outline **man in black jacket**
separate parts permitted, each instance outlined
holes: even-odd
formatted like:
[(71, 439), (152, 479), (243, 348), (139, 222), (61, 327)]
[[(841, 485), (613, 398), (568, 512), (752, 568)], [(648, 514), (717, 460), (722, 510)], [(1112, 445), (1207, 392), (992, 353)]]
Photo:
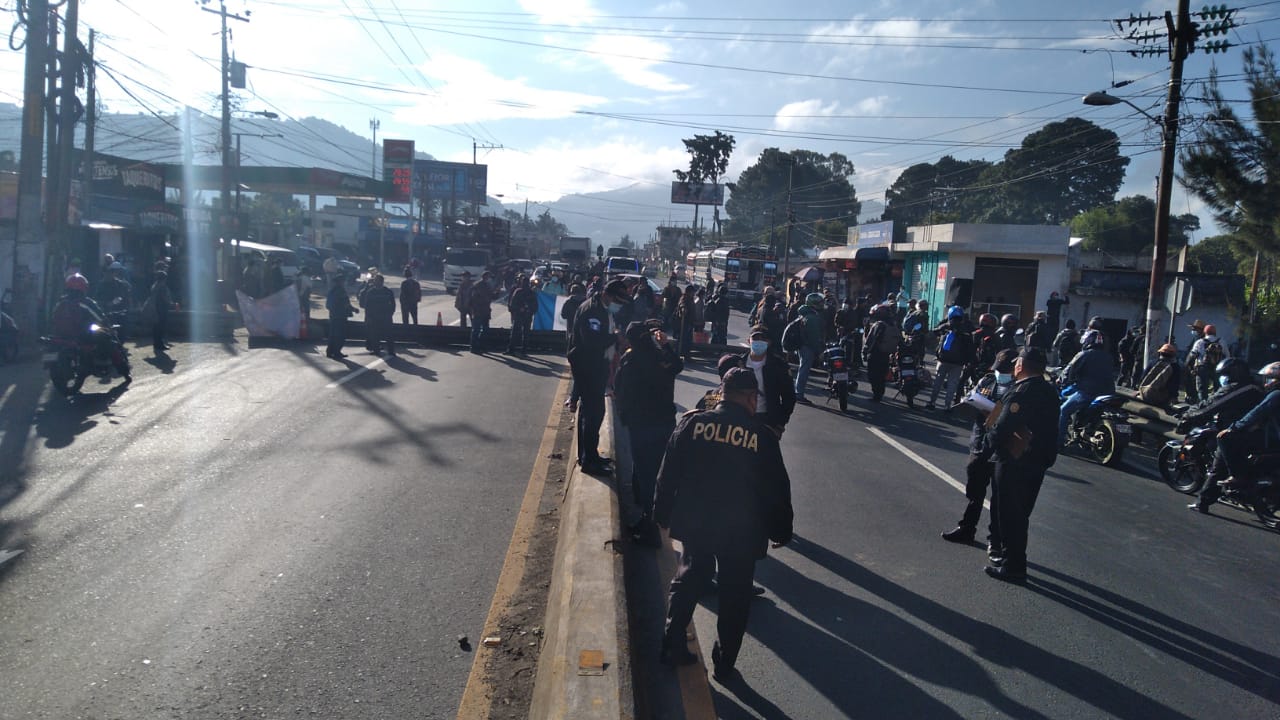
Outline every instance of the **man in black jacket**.
[(608, 283), (603, 292), (591, 297), (579, 307), (575, 317), (572, 342), (568, 356), (574, 388), (580, 403), (577, 423), (578, 463), (588, 474), (608, 474), (612, 469), (607, 458), (601, 457), (598, 452), (599, 430), (605, 414), (604, 396), (608, 380), (610, 359), (615, 350), (616, 340), (613, 317), (630, 301), (625, 284), (618, 279)]
[(624, 523), (637, 543), (653, 547), (660, 546), (660, 538), (651, 517), (656, 477), (665, 447), (675, 425), (674, 383), (685, 365), (663, 331), (660, 319), (642, 322), (630, 322), (625, 334), (631, 348), (622, 356), (614, 382), (615, 404), (620, 421), (628, 433), (632, 467), (631, 478), (619, 478), (619, 501)]
[(706, 321), (710, 323), (711, 329), (710, 344), (725, 344), (727, 340), (727, 328), (730, 317), (730, 308), (728, 299), (726, 295), (726, 286), (722, 284), (717, 286), (705, 308), (704, 314)]
[[(1206, 400), (1190, 408), (1180, 416), (1177, 432), (1182, 433), (1215, 420), (1219, 430), (1227, 428), (1244, 416), (1264, 399), (1266, 393), (1252, 381), (1247, 362), (1237, 358), (1229, 358), (1219, 363), (1217, 370), (1222, 387)], [(1223, 448), (1220, 443), (1216, 448), (1203, 488), (1196, 503), (1189, 504), (1187, 508), (1205, 514), (1224, 492), (1217, 482), (1227, 479), (1230, 474)]]
[(998, 416), (993, 418), (985, 439), (996, 457), (993, 486), (997, 502), (993, 504), (1004, 550), (1003, 556), (989, 556), (989, 564), (983, 569), (990, 577), (1009, 582), (1024, 582), (1027, 574), (1026, 550), (1029, 520), (1046, 472), (1055, 463), (1059, 445), (1056, 440), (1058, 408), (1058, 392), (1044, 377), (1047, 359), (1043, 349), (1031, 347), (1023, 349), (1014, 366), (1015, 385), (1001, 403)]
[(531, 328), (537, 309), (537, 297), (535, 292), (530, 286), (528, 277), (522, 273), (515, 278), (516, 287), (510, 295), (509, 308), (511, 323), (507, 350), (507, 354), (513, 354), (518, 350), (522, 353), (527, 352), (527, 335)]
[(365, 310), (367, 343), (371, 351), (376, 355), (382, 355), (382, 346), (385, 342), (387, 355), (396, 356), (393, 342), (389, 336), (393, 323), (396, 304), (394, 292), (385, 286), (384, 275), (377, 274), (372, 276), (370, 285), (360, 296), (362, 306)]
[(754, 417), (758, 387), (753, 371), (734, 367), (727, 372), (721, 384), (722, 399), (714, 410), (686, 413), (670, 438), (659, 474), (653, 519), (683, 544), (680, 565), (671, 584), (669, 610), (659, 660), (668, 665), (690, 665), (698, 660), (687, 648), (686, 631), (699, 597), (719, 567), (718, 639), (712, 650), (715, 678), (723, 682), (734, 677), (734, 667), (748, 619), (755, 562), (765, 556), (770, 540), (776, 547), (791, 541), (793, 517), (789, 479), (776, 437)]

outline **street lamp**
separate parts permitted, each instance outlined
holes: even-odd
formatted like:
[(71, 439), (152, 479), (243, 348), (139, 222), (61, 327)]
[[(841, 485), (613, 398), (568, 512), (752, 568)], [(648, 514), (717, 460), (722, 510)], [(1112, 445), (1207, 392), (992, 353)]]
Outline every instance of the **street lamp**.
[[(1144, 368), (1155, 361), (1155, 349), (1160, 345), (1158, 331), (1161, 325), (1165, 266), (1170, 226), (1170, 209), (1176, 151), (1178, 116), (1181, 79), (1179, 75), (1176, 82), (1171, 82), (1164, 118), (1157, 118), (1128, 100), (1099, 91), (1087, 94), (1081, 99), (1084, 104), (1094, 106), (1128, 105), (1160, 127), (1162, 142), (1161, 169), (1158, 177), (1154, 244), (1146, 313), (1146, 344), (1144, 356)], [(1172, 332), (1166, 342), (1173, 342)]]

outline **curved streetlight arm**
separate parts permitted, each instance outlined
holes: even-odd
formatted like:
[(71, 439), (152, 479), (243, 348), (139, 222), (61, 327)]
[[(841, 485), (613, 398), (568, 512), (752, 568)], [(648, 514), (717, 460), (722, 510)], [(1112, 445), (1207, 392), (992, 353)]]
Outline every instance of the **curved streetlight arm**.
[(1096, 91), (1085, 95), (1082, 99), (1083, 104), (1091, 106), (1110, 106), (1120, 104), (1124, 104), (1128, 105), (1153, 122), (1159, 125), (1163, 126), (1163, 119), (1155, 117), (1145, 110), (1126, 99), (1114, 96), (1102, 91)]

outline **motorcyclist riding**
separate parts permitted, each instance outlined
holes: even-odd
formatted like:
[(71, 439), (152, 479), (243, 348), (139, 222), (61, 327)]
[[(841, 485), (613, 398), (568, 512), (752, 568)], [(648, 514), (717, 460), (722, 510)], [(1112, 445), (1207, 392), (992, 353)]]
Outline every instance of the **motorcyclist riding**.
[(1060, 447), (1065, 445), (1069, 427), (1076, 412), (1088, 406), (1097, 396), (1115, 393), (1113, 360), (1106, 350), (1100, 333), (1086, 334), (1081, 351), (1064, 370), (1063, 387), (1075, 389), (1063, 401), (1060, 408), (1058, 442)]
[[(88, 297), (89, 283), (83, 275), (76, 273), (67, 277), (65, 281), (65, 292), (56, 305), (52, 315), (52, 329), (54, 337), (74, 341), (78, 343), (92, 342), (96, 339), (89, 329), (95, 324), (101, 327), (109, 327), (102, 309), (95, 301)], [(95, 351), (104, 355), (110, 351), (110, 338), (103, 342), (100, 338), (96, 343)]]
[[(1226, 358), (1218, 364), (1216, 371), (1221, 387), (1208, 399), (1182, 413), (1176, 430), (1182, 434), (1216, 419), (1219, 428), (1229, 427), (1262, 401), (1265, 396), (1265, 392), (1253, 382), (1246, 361), (1236, 358)], [(1206, 482), (1197, 502), (1189, 504), (1187, 508), (1206, 514), (1223, 492), (1218, 482), (1229, 476), (1227, 459), (1220, 443), (1216, 449), (1206, 477)]]
[(1219, 432), (1218, 437), (1219, 447), (1231, 476), (1224, 483), (1230, 487), (1239, 488), (1248, 485), (1252, 478), (1245, 461), (1249, 454), (1260, 449), (1280, 447), (1280, 362), (1273, 362), (1263, 367), (1257, 374), (1263, 379), (1266, 396), (1241, 418)]

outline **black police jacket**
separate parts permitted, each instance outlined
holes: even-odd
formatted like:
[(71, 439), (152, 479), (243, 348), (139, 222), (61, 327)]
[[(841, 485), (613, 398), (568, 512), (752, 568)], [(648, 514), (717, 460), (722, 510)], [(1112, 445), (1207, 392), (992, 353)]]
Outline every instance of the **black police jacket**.
[(670, 535), (689, 546), (718, 554), (765, 557), (769, 540), (784, 543), (791, 539), (793, 517), (790, 484), (776, 436), (742, 406), (722, 401), (714, 410), (688, 413), (680, 421), (668, 444), (658, 476), (653, 517), (659, 525), (670, 528)]
[[(1055, 463), (1058, 450), (1057, 438), (1059, 409), (1058, 394), (1052, 385), (1041, 375), (1017, 381), (1004, 399), (1001, 414), (989, 429), (986, 442), (995, 450), (997, 459), (1001, 461), (1016, 460), (1047, 469)], [(1030, 435), (1029, 445), (1020, 457), (1014, 459), (1010, 451), (1012, 436), (1016, 433), (1022, 434), (1029, 431)]]
[(608, 308), (600, 294), (590, 298), (580, 305), (574, 319), (571, 343), (568, 359), (574, 373), (601, 374), (608, 372), (608, 364), (605, 357), (606, 351), (615, 344), (616, 340), (611, 327)]

